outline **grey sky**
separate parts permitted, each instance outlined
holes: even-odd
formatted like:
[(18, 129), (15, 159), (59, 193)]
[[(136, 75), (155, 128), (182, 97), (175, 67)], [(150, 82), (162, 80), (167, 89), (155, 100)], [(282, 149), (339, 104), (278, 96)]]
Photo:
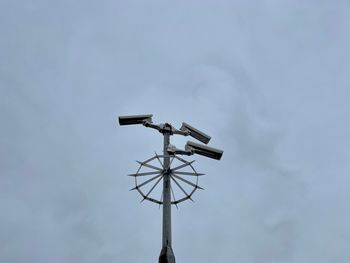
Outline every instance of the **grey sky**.
[[(199, 184), (207, 190), (194, 194), (195, 203), (186, 203), (173, 211), (173, 247), (177, 261), (183, 263), (208, 262), (344, 263), (350, 261), (350, 211), (349, 207), (350, 163), (349, 85), (350, 81), (350, 3), (346, 1), (111, 1), (3, 1), (0, 6), (0, 262), (8, 263), (105, 262), (156, 262), (161, 248), (161, 210), (151, 203), (140, 203), (137, 193), (128, 191), (133, 185), (132, 179), (124, 175), (137, 171), (135, 160), (143, 160), (162, 150), (162, 137), (156, 132), (140, 127), (118, 127), (117, 115), (153, 113), (155, 122), (170, 122), (176, 126), (185, 121), (212, 135), (211, 146), (224, 149), (224, 156), (220, 162), (195, 156), (198, 171), (206, 173)], [(174, 138), (173, 143), (182, 148), (186, 139)]]

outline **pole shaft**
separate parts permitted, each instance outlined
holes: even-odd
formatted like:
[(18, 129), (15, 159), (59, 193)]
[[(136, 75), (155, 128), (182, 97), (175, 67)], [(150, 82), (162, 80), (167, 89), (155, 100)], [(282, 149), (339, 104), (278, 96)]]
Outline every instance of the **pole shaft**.
[(165, 172), (163, 180), (163, 229), (162, 246), (164, 247), (168, 246), (170, 247), (172, 246), (171, 223), (171, 182), (170, 175), (168, 172), (170, 169), (170, 157), (167, 151), (168, 146), (170, 142), (170, 133), (166, 132), (164, 134), (164, 148), (163, 152), (164, 156), (164, 164), (163, 162)]
[(175, 257), (172, 248), (172, 244), (171, 221), (171, 189), (170, 166), (170, 157), (167, 151), (170, 141), (171, 126), (168, 124), (168, 131), (164, 130), (164, 151), (163, 149), (164, 159), (163, 166), (164, 166), (163, 189), (163, 212), (162, 245), (162, 249), (159, 258), (158, 263), (175, 263)]

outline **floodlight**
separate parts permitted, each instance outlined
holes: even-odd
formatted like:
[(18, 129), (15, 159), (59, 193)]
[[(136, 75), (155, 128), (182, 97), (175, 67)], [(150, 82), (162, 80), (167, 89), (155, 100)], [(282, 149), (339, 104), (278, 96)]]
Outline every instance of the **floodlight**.
[(186, 143), (185, 150), (187, 151), (191, 151), (194, 153), (205, 156), (211, 158), (215, 159), (220, 160), (223, 154), (223, 151), (221, 150), (210, 147), (196, 143), (189, 141)]
[(188, 131), (190, 136), (206, 144), (210, 141), (211, 137), (203, 132), (202, 132), (188, 124), (184, 122), (183, 121), (182, 127), (179, 129), (182, 131)]
[(152, 122), (152, 114), (147, 114), (149, 115), (137, 115), (123, 116), (119, 116), (119, 124), (122, 125), (130, 125), (139, 124), (143, 124), (144, 121), (147, 121)]

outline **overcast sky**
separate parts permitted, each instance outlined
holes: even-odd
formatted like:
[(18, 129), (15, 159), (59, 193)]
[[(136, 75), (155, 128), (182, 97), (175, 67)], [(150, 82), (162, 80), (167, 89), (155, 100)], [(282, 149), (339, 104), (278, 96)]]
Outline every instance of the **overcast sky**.
[[(349, 119), (350, 103), (350, 2), (338, 0), (192, 1), (87, 1), (1, 0), (0, 6), (0, 263), (114, 263), (157, 262), (161, 246), (161, 211), (156, 204), (140, 201), (140, 195), (129, 191), (134, 181), (125, 174), (135, 172), (138, 167), (135, 160), (145, 160), (162, 150), (162, 137), (156, 131), (138, 126), (119, 127), (117, 123), (117, 115), (153, 113), (155, 123), (169, 122), (178, 128), (184, 120), (211, 135), (210, 145), (225, 150), (221, 162), (194, 155), (189, 160), (196, 159), (196, 169), (207, 174), (199, 179), (205, 190), (194, 194), (195, 202), (182, 203), (178, 210), (173, 210), (173, 249), (178, 263), (236, 262), (241, 263), (345, 263), (350, 261), (350, 124)], [(183, 147), (187, 139), (173, 138), (172, 142), (179, 148)]]

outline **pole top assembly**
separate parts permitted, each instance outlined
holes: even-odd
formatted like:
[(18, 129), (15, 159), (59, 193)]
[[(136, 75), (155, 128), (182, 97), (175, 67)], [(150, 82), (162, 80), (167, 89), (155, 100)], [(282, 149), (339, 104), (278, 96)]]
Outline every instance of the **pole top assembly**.
[[(147, 200), (163, 206), (163, 220), (162, 243), (162, 249), (159, 258), (159, 263), (175, 263), (175, 257), (172, 248), (171, 221), (171, 205), (175, 205), (189, 199), (193, 201), (192, 196), (197, 189), (204, 189), (198, 185), (198, 177), (204, 175), (203, 173), (198, 173), (192, 165), (194, 161), (187, 161), (179, 156), (184, 155), (188, 156), (196, 154), (218, 160), (220, 160), (223, 154), (222, 150), (210, 147), (201, 143), (208, 144), (211, 138), (210, 136), (203, 132), (184, 122), (181, 127), (177, 129), (169, 123), (154, 124), (152, 120), (153, 114), (138, 115), (119, 116), (119, 122), (120, 126), (141, 124), (146, 127), (154, 129), (163, 134), (164, 142), (163, 154), (158, 155), (157, 153), (152, 157), (142, 162), (137, 160), (139, 167), (136, 173), (128, 174), (135, 179), (135, 187), (130, 190), (137, 190), (143, 198), (141, 201)], [(179, 149), (170, 143), (170, 136), (174, 135), (191, 136), (202, 143), (188, 141), (183, 149)], [(157, 187), (162, 180), (163, 187)], [(155, 196), (156, 189), (161, 195)]]
[[(141, 124), (146, 127), (155, 129), (162, 133), (167, 133), (170, 135), (178, 134), (176, 135), (190, 136), (206, 144), (210, 141), (211, 137), (203, 132), (184, 122), (182, 124), (181, 128), (177, 129), (168, 123), (154, 124), (152, 120), (153, 114), (147, 114), (145, 115), (137, 115), (123, 116), (119, 116), (119, 124), (123, 126), (124, 125), (132, 125)], [(167, 150), (170, 155), (178, 154), (183, 155), (190, 155), (197, 154), (205, 156), (211, 158), (215, 159), (220, 160), (223, 154), (222, 150), (217, 149), (196, 143), (189, 140), (185, 146), (185, 150), (181, 150), (170, 144)]]

